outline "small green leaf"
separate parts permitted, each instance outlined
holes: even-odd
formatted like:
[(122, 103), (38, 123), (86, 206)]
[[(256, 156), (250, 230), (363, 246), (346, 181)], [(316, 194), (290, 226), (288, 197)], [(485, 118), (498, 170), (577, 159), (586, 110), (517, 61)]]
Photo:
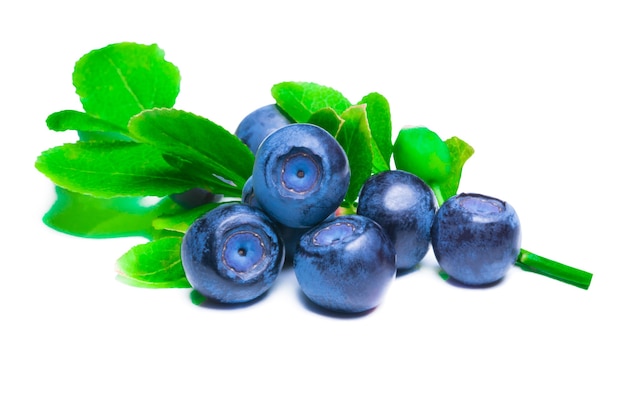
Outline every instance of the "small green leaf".
[(391, 116), (389, 103), (385, 97), (378, 93), (374, 92), (365, 96), (359, 103), (367, 105), (366, 110), (368, 123), (371, 131), (372, 139), (373, 165), (373, 172), (376, 173), (390, 169), (390, 160), (393, 149)]
[(73, 130), (77, 131), (80, 139), (84, 141), (96, 140), (117, 141), (115, 140), (131, 141), (125, 134), (127, 129), (122, 129), (115, 125), (82, 112), (71, 110), (65, 110), (51, 114), (46, 120), (47, 127), (54, 131), (64, 131)]
[(188, 210), (184, 212), (171, 215), (167, 215), (159, 217), (153, 220), (152, 225), (156, 230), (166, 230), (185, 233), (195, 220), (212, 210), (227, 202), (218, 202), (216, 203), (210, 203)]
[(372, 174), (372, 157), (371, 134), (367, 120), (366, 109), (366, 105), (354, 105), (341, 114), (341, 118), (345, 121), (337, 134), (336, 138), (346, 153), (349, 161), (351, 172), (351, 177), (349, 187), (344, 201), (351, 204), (356, 200), (363, 184)]
[(197, 182), (165, 162), (158, 150), (149, 145), (132, 142), (85, 142), (69, 143), (49, 149), (40, 155), (35, 164), (36, 168), (50, 179), (56, 185), (75, 192), (103, 198), (137, 196), (156, 196), (160, 197), (197, 187)]
[(143, 142), (153, 146), (166, 155), (167, 161), (175, 166), (208, 183), (207, 187), (215, 193), (240, 193), (245, 182), (252, 173), (252, 169), (254, 162), (254, 155), (246, 145), (237, 137), (218, 125), (207, 119), (188, 112), (172, 109), (152, 109), (143, 112), (132, 118), (129, 124), (129, 136), (139, 142)]
[(126, 132), (126, 128), (121, 128), (107, 121), (97, 118), (86, 113), (72, 110), (65, 110), (50, 114), (46, 120), (47, 127), (54, 131), (65, 131), (69, 130), (101, 132), (117, 132), (122, 133)]
[(332, 88), (313, 83), (305, 82), (283, 82), (277, 84), (272, 87), (271, 92), (278, 106), (284, 110), (294, 121), (302, 123), (309, 121), (313, 113), (325, 108), (330, 108), (340, 114), (352, 105), (350, 101), (344, 97), (341, 93)]
[(446, 140), (445, 143), (448, 148), (450, 153), (451, 163), (450, 171), (447, 178), (439, 184), (440, 190), (443, 200), (453, 196), (456, 194), (459, 186), (463, 167), (465, 163), (474, 153), (474, 149), (464, 141), (457, 137), (453, 137)]
[(44, 216), (43, 221), (48, 227), (63, 233), (86, 238), (108, 238), (138, 236), (153, 239), (162, 234), (152, 226), (153, 220), (159, 216), (172, 213), (181, 208), (169, 199), (163, 199), (155, 203), (148, 202), (148, 198), (140, 197), (125, 197), (105, 199), (72, 192), (57, 186), (56, 191), (57, 197), (54, 203)]
[(187, 280), (185, 274), (182, 264), (180, 252), (182, 243), (182, 237), (168, 237), (135, 246), (118, 259), (117, 263), (119, 275), (118, 280), (134, 286), (150, 288), (190, 288), (191, 286)]
[(316, 125), (324, 129), (332, 135), (335, 136), (341, 127), (344, 121), (337, 113), (334, 109), (330, 108), (325, 108), (319, 110), (312, 114), (308, 121), (308, 123)]
[(76, 62), (73, 74), (73, 82), (85, 110), (91, 116), (111, 123), (121, 130), (125, 129), (130, 118), (143, 110), (158, 107), (173, 107), (180, 88), (180, 74), (177, 67), (164, 59), (164, 52), (156, 45), (147, 45), (125, 42), (110, 45), (87, 53)]

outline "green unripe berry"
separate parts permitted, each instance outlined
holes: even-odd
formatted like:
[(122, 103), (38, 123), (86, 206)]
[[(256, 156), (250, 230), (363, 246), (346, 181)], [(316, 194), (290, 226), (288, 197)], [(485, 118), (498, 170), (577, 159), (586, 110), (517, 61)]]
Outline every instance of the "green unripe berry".
[(404, 127), (399, 133), (394, 145), (393, 152), (395, 165), (397, 169), (406, 171), (412, 173), (428, 183), (444, 181), (448, 176), (451, 168), (451, 156), (447, 146), (436, 133), (424, 127)]

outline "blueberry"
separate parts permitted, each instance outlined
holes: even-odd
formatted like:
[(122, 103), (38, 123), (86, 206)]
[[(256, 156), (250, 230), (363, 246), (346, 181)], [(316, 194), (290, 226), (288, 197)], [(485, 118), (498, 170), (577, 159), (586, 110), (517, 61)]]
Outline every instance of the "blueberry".
[(321, 223), (303, 234), (296, 249), (293, 263), (295, 275), (303, 293), (314, 303), (332, 311), (350, 313), (361, 313), (377, 307), (381, 302), (396, 273), (395, 254), (393, 244), (380, 225), (366, 217), (358, 215), (344, 215)]
[(336, 210), (344, 199), (350, 180), (350, 170), (346, 154), (335, 138), (325, 130), (313, 124), (298, 123), (288, 125), (277, 130), (266, 138), (258, 149), (253, 169), (252, 182), (255, 198), (259, 206), (273, 219), (286, 226), (296, 228), (308, 228), (322, 221)]
[(202, 295), (219, 302), (228, 303), (248, 302), (260, 296), (272, 286), (284, 264), (284, 247), (275, 224), (259, 209), (243, 204), (224, 204), (207, 213), (193, 223), (184, 236), (181, 251), (182, 264), (187, 278), (192, 287)]
[(467, 194), (461, 193), (446, 200), (437, 212), (432, 230), (432, 244), (434, 253), (442, 270), (454, 279), (466, 285), (477, 286), (491, 284), (503, 278), (508, 270), (515, 262), (521, 247), (521, 233), (520, 222), (514, 209), (510, 204), (495, 198), (478, 194)]
[(270, 104), (257, 109), (244, 117), (236, 129), (235, 134), (238, 137), (248, 146), (253, 153), (256, 153), (259, 145), (267, 136), (279, 128), (292, 123), (288, 116), (275, 104)]
[(369, 178), (364, 184), (359, 195), (357, 213), (372, 219), (381, 225), (394, 244), (397, 256), (396, 262), (398, 269), (404, 270), (416, 266), (426, 255), (430, 246), (431, 230), (437, 207), (435, 195), (430, 187), (418, 177), (408, 172), (397, 170), (391, 170), (376, 174)]
[(284, 242), (285, 250), (285, 265), (292, 265), (295, 252), (296, 248), (299, 243), (301, 236), (309, 230), (309, 228), (294, 228), (283, 225), (278, 222), (278, 229), (281, 236)]
[(201, 188), (194, 188), (183, 192), (170, 195), (171, 199), (178, 204), (183, 207), (189, 209), (195, 208), (205, 204), (216, 202), (220, 201), (223, 197), (223, 195), (215, 194), (205, 189)]

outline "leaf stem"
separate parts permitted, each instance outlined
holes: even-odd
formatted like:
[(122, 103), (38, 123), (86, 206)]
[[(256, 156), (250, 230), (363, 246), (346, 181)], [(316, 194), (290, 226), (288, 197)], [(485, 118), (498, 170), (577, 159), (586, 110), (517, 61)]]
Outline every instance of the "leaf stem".
[(546, 276), (572, 285), (586, 290), (589, 288), (593, 274), (555, 261), (535, 254), (526, 250), (521, 249), (517, 259), (516, 265), (525, 270)]
[(441, 189), (440, 185), (435, 183), (431, 183), (430, 186), (434, 193), (437, 200), (439, 206), (441, 206), (445, 200), (441, 191)]

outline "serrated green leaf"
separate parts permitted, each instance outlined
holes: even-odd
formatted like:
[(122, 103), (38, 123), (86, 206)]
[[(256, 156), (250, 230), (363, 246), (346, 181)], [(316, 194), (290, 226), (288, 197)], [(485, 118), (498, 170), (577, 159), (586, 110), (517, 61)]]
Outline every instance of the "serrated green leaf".
[(444, 141), (449, 150), (451, 159), (451, 166), (449, 176), (444, 182), (440, 184), (440, 189), (442, 197), (444, 200), (455, 195), (457, 192), (459, 186), (462, 173), (462, 169), (465, 163), (474, 153), (474, 149), (469, 144), (457, 137), (453, 137)]
[(337, 134), (336, 138), (346, 153), (349, 161), (351, 172), (351, 179), (345, 201), (351, 204), (356, 201), (362, 185), (372, 174), (372, 157), (371, 134), (367, 120), (366, 109), (366, 105), (354, 105), (341, 114), (341, 118), (345, 120)]
[(155, 288), (190, 288), (191, 286), (186, 278), (180, 255), (182, 241), (182, 237), (168, 237), (135, 246), (118, 259), (117, 263), (119, 275), (118, 280), (138, 287)]
[(302, 123), (309, 121), (313, 113), (325, 108), (330, 108), (340, 114), (352, 105), (350, 101), (343, 96), (344, 95), (332, 88), (314, 83), (306, 82), (283, 82), (277, 84), (272, 87), (271, 92), (278, 106), (286, 112), (294, 121)]
[(239, 194), (245, 182), (251, 174), (254, 161), (254, 156), (248, 147), (237, 137), (218, 125), (207, 119), (188, 112), (172, 109), (152, 109), (143, 112), (132, 118), (129, 124), (129, 136), (137, 141), (153, 146), (166, 155), (167, 161), (196, 178), (207, 182), (207, 187), (216, 194)]
[(393, 149), (391, 116), (389, 103), (385, 97), (378, 93), (374, 92), (365, 96), (358, 104), (366, 104), (367, 118), (372, 138), (373, 172), (376, 173), (390, 169), (390, 160)]
[(153, 239), (163, 234), (152, 226), (153, 220), (161, 215), (170, 214), (181, 209), (172, 201), (165, 198), (153, 204), (148, 198), (140, 197), (125, 197), (105, 199), (72, 192), (56, 186), (56, 200), (43, 217), (43, 222), (49, 227), (60, 232), (84, 238), (110, 238), (135, 236)]
[(227, 202), (218, 202), (216, 203), (209, 203), (177, 214), (160, 216), (153, 220), (152, 225), (156, 230), (167, 230), (176, 232), (185, 233), (192, 224), (196, 220), (208, 212)]
[(72, 77), (76, 92), (79, 96), (84, 109), (89, 115), (113, 124), (120, 130), (125, 130), (129, 119), (143, 110), (158, 107), (173, 107), (180, 88), (180, 74), (177, 67), (164, 59), (164, 52), (157, 46), (125, 42), (110, 45), (87, 53), (77, 61)]
[(75, 192), (103, 198), (138, 196), (156, 196), (161, 197), (180, 192), (196, 187), (198, 183), (171, 166), (163, 159), (160, 152), (150, 145), (132, 142), (105, 142), (96, 141), (71, 143), (49, 149), (40, 155), (35, 164), (36, 168), (57, 185)]
[(316, 125), (324, 129), (335, 137), (344, 121), (337, 113), (334, 109), (329, 108), (325, 108), (319, 110), (312, 114), (308, 121), (308, 123)]

